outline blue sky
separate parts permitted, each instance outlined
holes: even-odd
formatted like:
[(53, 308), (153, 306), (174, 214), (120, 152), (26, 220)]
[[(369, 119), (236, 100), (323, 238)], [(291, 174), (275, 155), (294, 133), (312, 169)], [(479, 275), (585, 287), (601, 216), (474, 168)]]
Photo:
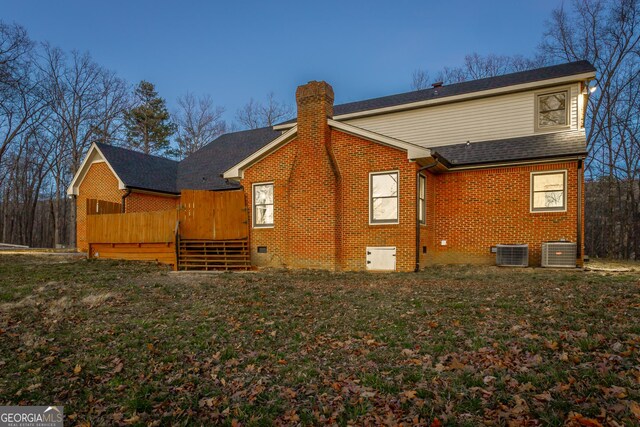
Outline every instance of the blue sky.
[(172, 108), (178, 96), (188, 91), (198, 94), (208, 93), (227, 110), (226, 119), (232, 120), (237, 109), (252, 97), (262, 99), (272, 90), (278, 98), (293, 104), (296, 87), (310, 80), (325, 80), (333, 86), (337, 103), (408, 91), (413, 70), (422, 67), (436, 72), (444, 66), (458, 66), (468, 52), (530, 55), (540, 41), (545, 22), (553, 9), (561, 5), (561, 0), (516, 1), (512, 0), (384, 1), (188, 1), (82, 0), (68, 1), (4, 0), (0, 10), (0, 19), (25, 26), (34, 40), (47, 41), (66, 50), (89, 51), (97, 62), (115, 71), (133, 84), (143, 79), (153, 82)]

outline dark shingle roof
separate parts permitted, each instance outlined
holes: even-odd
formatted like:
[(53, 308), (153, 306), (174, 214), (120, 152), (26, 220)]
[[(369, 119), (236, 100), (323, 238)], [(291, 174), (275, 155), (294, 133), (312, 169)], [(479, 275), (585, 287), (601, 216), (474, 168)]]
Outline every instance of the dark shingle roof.
[[(219, 175), (280, 136), (280, 132), (268, 127), (225, 134), (180, 162), (103, 144), (97, 144), (125, 186), (168, 193), (178, 193), (183, 189), (219, 190), (237, 188), (238, 184), (225, 182)], [(451, 165), (468, 165), (504, 161), (586, 154), (585, 133), (575, 132), (556, 133), (493, 141), (473, 142), (469, 145), (461, 144), (431, 149)], [(355, 102), (334, 106), (335, 116), (481, 91), (596, 71), (588, 61), (580, 61), (499, 76)]]
[(438, 147), (431, 149), (435, 156), (440, 158), (449, 166), (473, 165), (506, 161), (538, 159), (574, 155), (587, 155), (585, 133), (576, 131), (574, 132), (563, 132), (544, 134), (490, 141), (474, 142)]
[(228, 169), (266, 145), (281, 135), (281, 131), (274, 131), (271, 127), (257, 129), (224, 134), (209, 144), (192, 154), (181, 162), (178, 170), (177, 187), (181, 189), (190, 189), (213, 190), (237, 188), (238, 184), (226, 182), (220, 175)]
[(116, 173), (127, 187), (177, 194), (183, 189), (208, 190), (219, 190), (237, 188), (238, 184), (228, 182), (219, 176), (225, 171), (282, 134), (269, 127), (257, 129), (230, 133), (222, 135), (218, 138), (180, 162), (127, 149), (99, 143), (96, 144)]
[(125, 184), (128, 187), (171, 193), (180, 193), (176, 186), (176, 182), (178, 167), (178, 162), (176, 161), (123, 148), (99, 143), (96, 144), (118, 176)]
[[(519, 72), (442, 86), (437, 88), (431, 88), (343, 104), (334, 106), (334, 117), (342, 115), (395, 106), (459, 95), (540, 81), (596, 71), (595, 67), (587, 61), (577, 61)], [(294, 123), (297, 119), (293, 119), (283, 123)]]

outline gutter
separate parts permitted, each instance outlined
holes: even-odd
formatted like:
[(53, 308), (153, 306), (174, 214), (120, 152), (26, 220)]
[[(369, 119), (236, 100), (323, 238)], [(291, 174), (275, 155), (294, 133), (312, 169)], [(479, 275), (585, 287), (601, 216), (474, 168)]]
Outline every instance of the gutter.
[(126, 210), (125, 209), (126, 198), (131, 194), (132, 190), (131, 188), (127, 188), (125, 193), (122, 197), (121, 210), (122, 213), (125, 213)]
[[(419, 207), (416, 210), (416, 243), (415, 262), (416, 260), (415, 272), (419, 272), (420, 268), (420, 228)], [(420, 199), (420, 178), (421, 172), (432, 168), (440, 164), (440, 161), (436, 158), (433, 162), (427, 165), (421, 167), (417, 170), (416, 175), (416, 207)], [(425, 221), (427, 214), (425, 206)], [(426, 181), (425, 183), (425, 193), (426, 191)], [(426, 199), (425, 202), (426, 205)]]

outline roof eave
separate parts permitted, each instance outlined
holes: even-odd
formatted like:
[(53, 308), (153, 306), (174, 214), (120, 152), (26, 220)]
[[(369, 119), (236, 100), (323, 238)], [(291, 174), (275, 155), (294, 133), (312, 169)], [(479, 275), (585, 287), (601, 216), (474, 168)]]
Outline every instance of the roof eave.
[(124, 190), (128, 187), (125, 184), (115, 171), (105, 155), (100, 149), (96, 143), (92, 143), (82, 163), (73, 178), (67, 190), (67, 196), (78, 196), (79, 192), (79, 188), (89, 168), (96, 160), (90, 160), (94, 152), (97, 152), (100, 157), (100, 161), (104, 161), (118, 181), (118, 189)]
[[(518, 164), (523, 164), (544, 163), (560, 161), (584, 159), (589, 153), (585, 151), (580, 153), (545, 156), (537, 156), (528, 158), (501, 160), (496, 160), (461, 164), (453, 163), (448, 163), (449, 165), (447, 169), (450, 171), (456, 171), (468, 169), (477, 169), (506, 166), (512, 166)], [(438, 158), (442, 161), (443, 157), (441, 156)]]

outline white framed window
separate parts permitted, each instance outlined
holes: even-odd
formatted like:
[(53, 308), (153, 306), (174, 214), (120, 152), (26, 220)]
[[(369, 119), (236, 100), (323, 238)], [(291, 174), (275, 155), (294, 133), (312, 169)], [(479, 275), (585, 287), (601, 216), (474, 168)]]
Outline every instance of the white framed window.
[(567, 170), (559, 171), (531, 172), (531, 194), (530, 198), (531, 208), (531, 212), (549, 212), (566, 211), (567, 199)]
[(420, 224), (426, 224), (426, 176), (419, 174), (418, 191), (418, 216)]
[(266, 228), (273, 227), (274, 223), (274, 184), (272, 183), (257, 183), (252, 185), (252, 200), (253, 204), (252, 208), (253, 226), (255, 228)]
[(370, 218), (370, 224), (399, 224), (399, 175), (398, 171), (389, 171), (387, 172), (373, 172), (369, 174)]
[(569, 114), (571, 100), (570, 102), (569, 89), (559, 91), (540, 93), (536, 95), (535, 113), (536, 117), (535, 128), (539, 131), (567, 128), (570, 124), (570, 118)]

